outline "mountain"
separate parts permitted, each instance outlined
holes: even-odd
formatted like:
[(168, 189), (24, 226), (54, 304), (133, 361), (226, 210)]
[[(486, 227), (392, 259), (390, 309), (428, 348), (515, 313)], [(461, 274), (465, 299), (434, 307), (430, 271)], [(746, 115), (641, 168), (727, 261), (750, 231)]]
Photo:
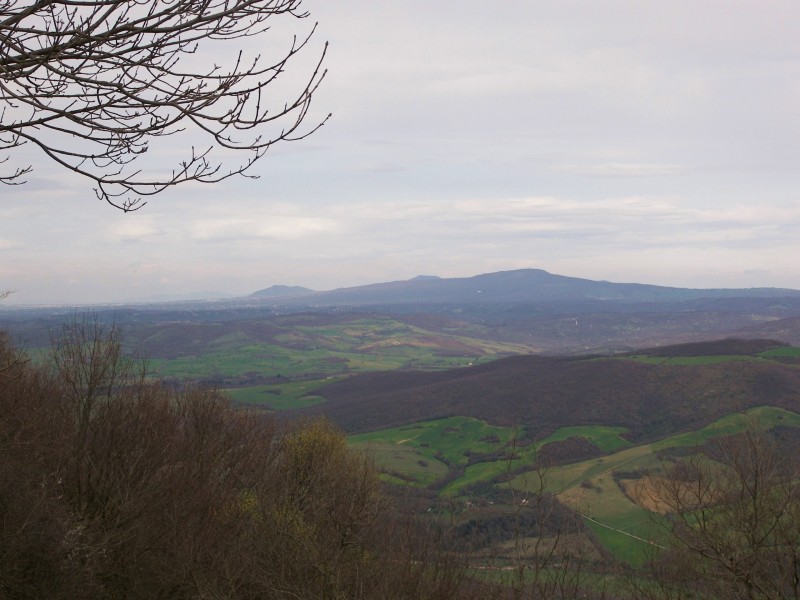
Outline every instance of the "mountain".
[(303, 297), (316, 293), (318, 293), (311, 289), (299, 286), (274, 285), (272, 286), (255, 292), (249, 295), (250, 298), (290, 298)]
[[(422, 305), (441, 304), (518, 304), (572, 302), (656, 303), (729, 298), (770, 298), (793, 297), (800, 299), (800, 291), (776, 288), (726, 289), (690, 289), (631, 283), (617, 283), (576, 278), (552, 274), (540, 269), (522, 269), (484, 274), (465, 278), (441, 278), (430, 276), (421, 276), (408, 280), (373, 284), (294, 296), (282, 295), (288, 304), (368, 306), (414, 304)], [(281, 286), (274, 286), (253, 295), (268, 297), (264, 292)]]

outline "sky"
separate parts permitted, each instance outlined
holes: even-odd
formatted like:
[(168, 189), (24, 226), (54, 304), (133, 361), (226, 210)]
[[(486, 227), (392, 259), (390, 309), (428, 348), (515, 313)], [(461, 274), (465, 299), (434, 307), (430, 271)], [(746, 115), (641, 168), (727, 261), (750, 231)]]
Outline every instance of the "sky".
[[(386, 2), (304, 0), (311, 17), (297, 25), (299, 32), (318, 22), (311, 44), (291, 75), (302, 79), (327, 40), (326, 77), (307, 116), (309, 125), (334, 114), (323, 127), (305, 140), (274, 146), (252, 171), (259, 179), (234, 178), (215, 185), (186, 184), (154, 197), (141, 211), (125, 214), (95, 199), (91, 184), (25, 149), (35, 170), (24, 187), (0, 187), (0, 290), (15, 290), (3, 304), (83, 304), (246, 294), (275, 284), (298, 285), (321, 290), (429, 275), (459, 277), (527, 267), (591, 279), (691, 287), (800, 287), (800, 4), (793, 0), (757, 1), (460, 0)], [(277, 45), (269, 33), (241, 44), (247, 54)], [(182, 150), (166, 146), (162, 157)]]

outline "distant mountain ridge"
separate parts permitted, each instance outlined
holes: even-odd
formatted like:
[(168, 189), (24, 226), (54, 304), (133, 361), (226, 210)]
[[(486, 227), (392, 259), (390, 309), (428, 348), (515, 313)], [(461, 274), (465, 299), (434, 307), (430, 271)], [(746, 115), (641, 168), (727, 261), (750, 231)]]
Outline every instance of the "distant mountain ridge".
[[(800, 298), (800, 290), (776, 288), (716, 289), (691, 289), (633, 283), (616, 283), (556, 275), (540, 269), (521, 269), (483, 274), (462, 278), (441, 278), (433, 276), (419, 276), (409, 280), (388, 282), (317, 292), (301, 288), (290, 288), (286, 286), (273, 286), (252, 295), (256, 297), (279, 297), (288, 304), (368, 306), (373, 305), (427, 304), (542, 303), (573, 301), (656, 302), (670, 302), (703, 299), (754, 297), (766, 298), (793, 297)], [(286, 289), (286, 294), (264, 293), (276, 288)]]
[(295, 297), (299, 297), (317, 293), (314, 290), (300, 286), (274, 285), (267, 288), (252, 293), (249, 297), (256, 298), (272, 298)]

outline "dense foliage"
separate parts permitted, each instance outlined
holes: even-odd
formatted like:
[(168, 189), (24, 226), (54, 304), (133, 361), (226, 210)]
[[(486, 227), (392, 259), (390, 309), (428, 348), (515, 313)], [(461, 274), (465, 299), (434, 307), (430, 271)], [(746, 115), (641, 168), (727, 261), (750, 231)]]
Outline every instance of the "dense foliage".
[(217, 393), (201, 389), (175, 390), (149, 382), (133, 363), (121, 354), (117, 334), (90, 323), (65, 328), (56, 340), (51, 368), (36, 367), (0, 338), (0, 598), (435, 598), (464, 597), (459, 581), (463, 573), (452, 566), (419, 529), (392, 519), (370, 459), (347, 449), (344, 437), (327, 421), (317, 420), (280, 427), (262, 413), (232, 409)]

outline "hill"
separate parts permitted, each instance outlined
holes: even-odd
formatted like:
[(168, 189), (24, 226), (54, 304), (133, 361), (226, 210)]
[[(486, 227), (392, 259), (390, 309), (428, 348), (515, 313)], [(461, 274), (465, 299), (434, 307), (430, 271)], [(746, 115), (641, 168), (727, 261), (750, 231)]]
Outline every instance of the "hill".
[(305, 296), (316, 293), (314, 290), (300, 286), (273, 285), (273, 286), (252, 293), (249, 297), (254, 298), (276, 298), (299, 297)]
[[(487, 339), (529, 346), (533, 352), (556, 353), (617, 352), (638, 348), (731, 337), (776, 339), (789, 343), (800, 343), (800, 291), (778, 288), (722, 289), (690, 289), (632, 283), (616, 283), (555, 275), (539, 269), (522, 269), (484, 274), (463, 278), (416, 277), (412, 279), (339, 289), (294, 297), (254, 298), (254, 302), (269, 302), (269, 309), (277, 311), (362, 311), (396, 315), (434, 315), (459, 322), (455, 329), (466, 323), (483, 328)], [(453, 324), (443, 327), (452, 333)]]
[[(31, 347), (48, 346), (51, 331), (82, 310), (92, 311), (101, 320), (125, 328), (125, 338), (153, 357), (200, 355), (216, 347), (266, 343), (283, 345), (284, 334), (297, 339), (295, 324), (287, 332), (281, 320), (301, 313), (319, 315), (302, 326), (301, 338), (317, 336), (310, 328), (327, 328), (326, 321), (350, 313), (356, 319), (371, 315), (379, 320), (388, 317), (426, 330), (438, 345), (459, 345), (467, 338), (514, 346), (524, 353), (573, 354), (622, 352), (638, 348), (732, 337), (757, 339), (764, 338), (800, 345), (800, 291), (774, 288), (732, 289), (687, 289), (631, 283), (616, 283), (561, 276), (533, 268), (448, 279), (424, 274), (409, 280), (319, 292), (296, 286), (271, 286), (244, 298), (206, 302), (186, 302), (84, 307), (0, 307), (0, 325)], [(252, 331), (248, 322), (270, 321), (270, 333)], [(381, 337), (380, 326), (370, 336)]]
[(767, 337), (773, 339), (779, 339), (790, 344), (800, 346), (800, 317), (792, 316), (768, 321), (744, 327), (737, 334), (738, 336), (752, 338)]
[(423, 276), (404, 281), (387, 282), (315, 293), (287, 299), (288, 303), (309, 303), (317, 305), (338, 305), (361, 306), (369, 305), (428, 304), (549, 303), (562, 301), (577, 302), (676, 302), (701, 299), (736, 298), (770, 298), (789, 297), (800, 298), (800, 291), (774, 288), (728, 289), (690, 289), (631, 283), (616, 283), (556, 275), (539, 269), (522, 269), (484, 274), (465, 278), (443, 278)]
[[(356, 375), (316, 391), (328, 401), (307, 411), (325, 414), (349, 432), (362, 432), (452, 416), (469, 416), (502, 426), (522, 425), (528, 439), (541, 439), (564, 426), (614, 425), (627, 428), (629, 441), (642, 442), (705, 425), (716, 418), (763, 404), (800, 412), (800, 370), (797, 366), (798, 351), (773, 341), (730, 341), (665, 350), (661, 348), (657, 353), (607, 357), (560, 357), (516, 356), (472, 367), (436, 372), (388, 372)], [(794, 357), (786, 362), (780, 355)]]

